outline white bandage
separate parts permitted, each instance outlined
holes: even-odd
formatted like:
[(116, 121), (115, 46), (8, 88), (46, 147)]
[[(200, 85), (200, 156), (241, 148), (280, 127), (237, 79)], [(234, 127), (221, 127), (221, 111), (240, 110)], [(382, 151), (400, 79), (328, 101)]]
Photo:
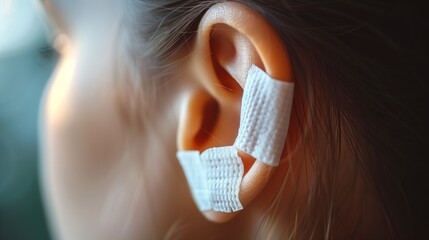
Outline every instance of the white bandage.
[(233, 146), (240, 150), (249, 154), (259, 161), (271, 166), (278, 166), (285, 142), (288, 129), (292, 104), (293, 96), (294, 84), (273, 79), (267, 74), (253, 64), (249, 71), (243, 95), (238, 135)]
[(207, 177), (207, 168), (205, 163), (201, 160), (199, 151), (178, 151), (177, 156), (184, 172), (193, 197), (200, 211), (212, 210), (211, 192), (209, 191)]
[(178, 151), (177, 156), (184, 171), (193, 196), (198, 206), (201, 211), (213, 210), (223, 212), (234, 212), (243, 208), (239, 200), (239, 191), (244, 169), (241, 159), (238, 155), (237, 149), (249, 154), (257, 160), (271, 166), (278, 166), (284, 146), (289, 124), (293, 95), (294, 84), (273, 79), (253, 64), (249, 71), (245, 85), (242, 102), (239, 131), (233, 146), (219, 147), (208, 149), (201, 154), (197, 151)]
[(178, 151), (177, 156), (184, 171), (193, 196), (198, 206), (201, 211), (212, 210), (223, 212), (231, 212), (240, 210), (243, 208), (239, 200), (239, 190), (244, 171), (244, 167), (236, 149), (230, 146), (225, 147), (211, 148), (205, 151), (200, 155), (198, 151)]

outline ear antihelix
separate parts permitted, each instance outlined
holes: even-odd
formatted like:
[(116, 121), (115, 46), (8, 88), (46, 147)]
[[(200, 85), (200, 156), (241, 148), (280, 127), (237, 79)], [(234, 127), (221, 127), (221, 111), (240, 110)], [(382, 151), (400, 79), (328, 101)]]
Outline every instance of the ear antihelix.
[(219, 87), (223, 87), (219, 90), (227, 90), (218, 92), (223, 92), (229, 94), (236, 98), (241, 97), (242, 88), (237, 80), (239, 79), (235, 73), (237, 73), (231, 69), (235, 69), (233, 66), (239, 62), (237, 49), (238, 45), (235, 41), (234, 36), (236, 31), (224, 24), (218, 24), (212, 28), (212, 33), (210, 39), (210, 47), (211, 57), (213, 68), (219, 82)]

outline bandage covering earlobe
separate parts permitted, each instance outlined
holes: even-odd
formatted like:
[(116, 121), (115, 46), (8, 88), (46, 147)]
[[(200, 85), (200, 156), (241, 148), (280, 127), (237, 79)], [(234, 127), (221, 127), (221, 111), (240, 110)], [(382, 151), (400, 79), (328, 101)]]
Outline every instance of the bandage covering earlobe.
[(250, 69), (246, 81), (243, 95), (240, 119), (240, 125), (237, 137), (233, 146), (219, 147), (207, 149), (201, 154), (197, 151), (178, 151), (177, 156), (184, 171), (193, 196), (198, 206), (201, 211), (213, 210), (223, 212), (234, 212), (243, 208), (239, 200), (239, 192), (244, 170), (243, 164), (237, 150), (245, 152), (252, 156), (257, 160), (271, 166), (278, 166), (283, 149), (288, 129), (293, 96), (293, 83), (284, 82), (273, 79), (259, 68), (253, 65)]
[(204, 211), (212, 209), (211, 198), (211, 194), (208, 187), (207, 174), (207, 168), (205, 163), (201, 160), (199, 151), (179, 151), (177, 154), (177, 158), (178, 158), (186, 177), (189, 186), (193, 197), (198, 207), (202, 211)]
[(206, 150), (200, 155), (198, 151), (179, 151), (177, 156), (184, 171), (193, 196), (198, 206), (201, 211), (212, 210), (224, 212), (231, 212), (240, 210), (243, 208), (239, 200), (239, 193), (240, 185), (244, 171), (244, 167), (236, 149), (230, 146), (225, 147), (211, 148)]

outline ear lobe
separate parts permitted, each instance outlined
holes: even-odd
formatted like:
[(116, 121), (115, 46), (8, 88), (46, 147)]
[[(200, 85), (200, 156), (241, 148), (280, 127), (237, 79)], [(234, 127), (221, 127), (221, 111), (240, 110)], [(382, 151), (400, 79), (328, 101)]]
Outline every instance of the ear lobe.
[[(229, 2), (214, 5), (206, 12), (201, 21), (198, 29), (195, 43), (191, 55), (191, 72), (201, 90), (191, 92), (185, 103), (179, 125), (178, 145), (180, 150), (198, 150), (202, 152), (210, 147), (231, 146), (237, 136), (239, 125), (241, 99), (249, 68), (254, 64), (269, 74), (272, 78), (287, 81), (292, 81), (291, 67), (287, 53), (278, 34), (265, 19), (250, 8), (238, 3)], [(238, 151), (245, 169), (239, 195), (240, 201), (244, 206), (248, 205), (262, 190), (271, 177), (273, 168), (258, 161), (246, 153)], [(224, 222), (234, 217), (237, 213), (225, 213), (209, 211), (204, 213), (205, 217), (215, 222)]]

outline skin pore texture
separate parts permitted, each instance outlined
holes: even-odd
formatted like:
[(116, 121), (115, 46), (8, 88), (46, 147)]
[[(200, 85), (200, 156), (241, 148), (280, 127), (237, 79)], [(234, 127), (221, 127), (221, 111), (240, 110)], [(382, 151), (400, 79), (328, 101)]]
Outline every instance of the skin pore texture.
[[(238, 128), (242, 89), (251, 64), (258, 65), (274, 78), (292, 82), (292, 69), (286, 49), (274, 29), (257, 13), (239, 4), (225, 3), (213, 6), (205, 14), (200, 23), (194, 45), (183, 51), (191, 51), (190, 57), (173, 69), (171, 75), (178, 75), (167, 86), (159, 90), (157, 101), (150, 107), (157, 110), (150, 112), (144, 129), (136, 127), (124, 119), (119, 100), (124, 93), (117, 90), (130, 79), (117, 78), (116, 67), (126, 68), (115, 54), (118, 45), (116, 33), (123, 9), (119, 1), (76, 1), (72, 3), (51, 0), (43, 3), (61, 35), (58, 41), (59, 63), (46, 90), (41, 112), (42, 168), (45, 202), (54, 236), (63, 239), (144, 239), (174, 238), (185, 239), (206, 237), (236, 239), (248, 239), (256, 236), (269, 211), (290, 211), (292, 216), (277, 220), (269, 238), (281, 238), (287, 228), (305, 208), (309, 194), (308, 183), (314, 180), (314, 170), (300, 144), (301, 135), (297, 116), (292, 115), (290, 127), (281, 165), (275, 169), (259, 163), (244, 153), (240, 153), (246, 169), (239, 197), (246, 209), (236, 213), (199, 212), (192, 199), (183, 173), (175, 156), (177, 149), (201, 151), (210, 147), (232, 145)], [(342, 202), (336, 212), (343, 221), (333, 223), (334, 235), (340, 238), (352, 233), (359, 238), (375, 238), (383, 236), (387, 232), (380, 204), (352, 161), (339, 164), (337, 200)], [(343, 189), (354, 189), (346, 196), (340, 195)], [(350, 153), (346, 148), (341, 154), (345, 160)], [(293, 101), (307, 101), (298, 95)], [(217, 113), (212, 116), (206, 112)]]

